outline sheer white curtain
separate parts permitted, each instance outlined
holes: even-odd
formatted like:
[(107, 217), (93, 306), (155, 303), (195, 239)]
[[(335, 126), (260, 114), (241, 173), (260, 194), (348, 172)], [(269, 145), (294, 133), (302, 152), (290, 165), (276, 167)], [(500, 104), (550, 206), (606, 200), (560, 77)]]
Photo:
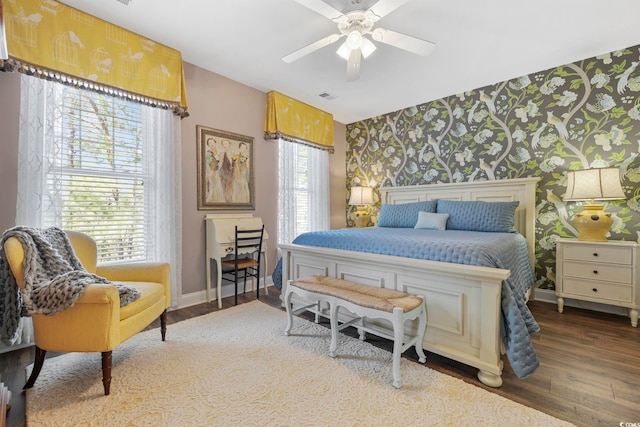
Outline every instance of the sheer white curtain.
[(181, 125), (181, 119), (171, 111), (143, 106), (145, 120), (148, 156), (147, 155), (148, 169), (152, 178), (150, 188), (150, 209), (147, 215), (148, 220), (147, 241), (147, 252), (150, 256), (150, 261), (165, 261), (170, 263), (171, 267), (170, 277), (171, 281), (171, 307), (177, 307), (182, 293), (182, 222)]
[(59, 110), (51, 106), (61, 103), (59, 91), (54, 91), (54, 86), (38, 78), (21, 75), (21, 86), (18, 163), (18, 186), (16, 216), (16, 224), (42, 227), (44, 223), (44, 212), (51, 208), (52, 200), (45, 196), (44, 192), (46, 172), (54, 166), (44, 157), (45, 147), (45, 141), (54, 139), (54, 131), (55, 115)]
[[(181, 223), (182, 219), (181, 202), (181, 144), (180, 119), (170, 111), (141, 106), (143, 119), (142, 143), (148, 176), (144, 183), (146, 195), (145, 224), (146, 260), (169, 262), (171, 267), (172, 306), (177, 306), (181, 293)], [(55, 130), (64, 116), (62, 109), (62, 85), (22, 74), (19, 138), (18, 179), (18, 191), (16, 217), (16, 224), (38, 227), (62, 226), (59, 211), (62, 197), (45, 184), (47, 179), (55, 179), (59, 165), (54, 160), (55, 153), (47, 155), (61, 134)]]
[(300, 234), (309, 231), (325, 230), (329, 228), (330, 209), (329, 200), (329, 151), (319, 149), (296, 143), (279, 140), (279, 194), (278, 201), (279, 205), (278, 226), (278, 243), (289, 243)]

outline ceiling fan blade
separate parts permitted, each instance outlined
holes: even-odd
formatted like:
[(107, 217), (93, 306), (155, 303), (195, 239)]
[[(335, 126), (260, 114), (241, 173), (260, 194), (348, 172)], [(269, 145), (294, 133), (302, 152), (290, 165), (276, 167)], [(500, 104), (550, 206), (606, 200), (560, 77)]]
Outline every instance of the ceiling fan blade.
[(334, 43), (342, 37), (342, 35), (334, 34), (326, 37), (308, 45), (285, 56), (281, 59), (286, 63), (290, 63), (321, 48)]
[(385, 16), (401, 6), (408, 2), (410, 0), (380, 0), (369, 8), (366, 12), (368, 18), (375, 22), (381, 19)]
[(358, 79), (360, 75), (360, 70), (361, 60), (362, 54), (360, 49), (352, 49), (347, 64), (347, 81), (353, 81)]
[(429, 41), (418, 38), (393, 31), (380, 28), (376, 28), (372, 33), (371, 36), (373, 40), (393, 46), (419, 55), (426, 56), (430, 54), (435, 47), (435, 44)]
[(321, 0), (294, 0), (304, 6), (324, 16), (337, 23), (347, 19), (347, 18), (343, 13), (329, 5)]

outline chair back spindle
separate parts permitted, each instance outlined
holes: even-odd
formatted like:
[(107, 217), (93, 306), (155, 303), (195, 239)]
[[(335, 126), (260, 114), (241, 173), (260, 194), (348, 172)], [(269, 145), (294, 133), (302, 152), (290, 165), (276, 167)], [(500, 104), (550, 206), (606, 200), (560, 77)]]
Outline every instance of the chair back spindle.
[(260, 269), (262, 249), (262, 245), (264, 233), (264, 225), (258, 229), (240, 229), (235, 225), (235, 238), (234, 253), (231, 255), (232, 259), (221, 262), (224, 271), (221, 272), (223, 281), (233, 282), (235, 289), (235, 304), (237, 304), (239, 272), (243, 273), (243, 279), (244, 291), (246, 291), (246, 281), (248, 276), (256, 279), (256, 295), (259, 300), (260, 276)]

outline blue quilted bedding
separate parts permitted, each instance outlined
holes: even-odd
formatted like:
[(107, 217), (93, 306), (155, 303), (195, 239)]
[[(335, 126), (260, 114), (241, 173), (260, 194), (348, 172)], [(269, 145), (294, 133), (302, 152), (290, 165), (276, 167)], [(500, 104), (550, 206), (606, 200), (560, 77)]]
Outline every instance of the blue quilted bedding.
[[(305, 233), (297, 237), (293, 243), (302, 245), (326, 247), (339, 249), (445, 262), (507, 269), (511, 271), (510, 277), (503, 282), (501, 305), (502, 311), (501, 332), (507, 356), (514, 371), (519, 378), (526, 378), (538, 368), (539, 362), (529, 335), (539, 331), (539, 327), (525, 303), (524, 292), (531, 287), (535, 280), (534, 272), (529, 262), (526, 239), (518, 233), (498, 233), (452, 230), (443, 231), (422, 229), (369, 227), (324, 231)], [(279, 261), (272, 276), (277, 288), (281, 289), (281, 261)]]

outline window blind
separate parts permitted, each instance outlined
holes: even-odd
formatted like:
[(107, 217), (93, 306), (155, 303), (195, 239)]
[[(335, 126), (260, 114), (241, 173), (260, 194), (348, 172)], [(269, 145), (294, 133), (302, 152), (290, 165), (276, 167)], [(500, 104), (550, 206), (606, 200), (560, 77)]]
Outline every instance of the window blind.
[(299, 234), (310, 231), (325, 230), (329, 228), (329, 155), (326, 151), (300, 144), (294, 144), (280, 139), (279, 144), (279, 188), (278, 201), (279, 205), (278, 228), (278, 243), (291, 243)]
[(145, 212), (149, 209), (145, 186), (148, 174), (142, 131), (143, 127), (140, 105), (123, 100), (69, 87), (58, 85), (57, 90), (61, 91), (60, 113), (55, 117), (53, 143), (45, 146), (53, 166), (46, 172), (45, 193), (50, 195), (48, 202), (56, 205), (45, 211), (45, 224), (50, 225), (61, 225), (63, 229), (81, 231), (91, 235), (97, 242), (100, 262), (145, 259), (145, 237), (146, 229)]

